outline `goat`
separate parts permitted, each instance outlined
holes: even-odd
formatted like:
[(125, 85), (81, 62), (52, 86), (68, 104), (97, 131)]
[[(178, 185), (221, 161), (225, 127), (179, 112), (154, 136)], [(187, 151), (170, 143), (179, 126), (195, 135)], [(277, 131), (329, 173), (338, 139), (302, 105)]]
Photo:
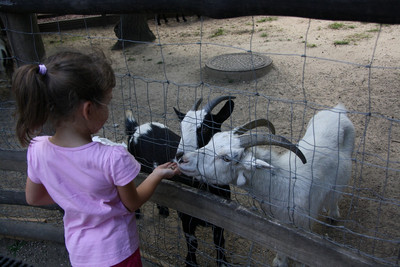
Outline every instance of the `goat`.
[[(174, 108), (174, 110), (181, 122), (182, 133), (188, 129), (193, 129), (198, 138), (184, 140), (185, 136), (190, 137), (192, 134), (182, 134), (182, 139), (170, 129), (163, 125), (158, 123), (147, 123), (139, 126), (132, 116), (132, 112), (127, 110), (125, 124), (128, 137), (128, 151), (134, 155), (137, 160), (143, 164), (142, 171), (150, 173), (155, 165), (172, 160), (175, 156), (179, 143), (181, 143), (182, 147), (187, 146), (195, 149), (207, 143), (215, 133), (221, 131), (221, 125), (231, 114), (234, 106), (233, 97), (227, 96), (223, 96), (215, 99), (207, 103), (201, 110), (197, 110), (202, 100), (203, 99), (199, 99), (188, 113), (184, 114)], [(214, 241), (217, 251), (217, 262), (219, 267), (225, 262), (223, 229), (212, 225), (204, 221), (178, 211), (178, 214), (182, 222), (182, 226), (185, 236), (188, 250), (186, 258), (186, 266), (194, 266), (198, 265), (196, 259), (197, 240), (195, 236), (195, 231), (197, 226), (213, 226)], [(191, 178), (182, 176), (173, 177), (173, 180), (178, 181), (190, 186), (204, 190), (208, 190), (212, 193), (226, 198), (230, 198), (230, 189), (227, 184), (221, 188), (213, 187), (209, 187)], [(218, 104), (227, 99), (229, 99), (217, 114), (211, 114), (212, 111)], [(163, 207), (159, 207), (166, 215), (169, 208)], [(188, 118), (194, 114), (194, 118)]]
[[(322, 210), (326, 208), (332, 218), (339, 218), (338, 200), (340, 200), (342, 187), (346, 186), (350, 178), (352, 166), (351, 157), (354, 145), (355, 131), (353, 124), (346, 115), (347, 109), (341, 103), (334, 108), (318, 112), (310, 121), (304, 136), (296, 146), (283, 137), (273, 134), (244, 134), (243, 127), (228, 131), (215, 134), (208, 144), (201, 148), (183, 155), (179, 161), (179, 168), (183, 174), (198, 177), (204, 181), (211, 183), (224, 184), (235, 183), (248, 188), (261, 203), (264, 212), (284, 222), (291, 222), (299, 227), (312, 229), (312, 223)], [(261, 145), (276, 145), (291, 150), (279, 155), (269, 148), (253, 147)], [(279, 255), (274, 259), (273, 266), (286, 266), (287, 260), (286, 256)]]
[[(170, 14), (166, 14), (164, 13), (162, 14), (157, 14), (156, 18), (158, 26), (159, 25), (161, 25), (161, 19), (163, 19), (166, 25), (168, 22), (167, 16), (171, 15)], [(187, 20), (182, 12), (182, 14), (177, 13), (175, 16), (176, 21), (179, 22), (180, 22), (180, 18), (179, 17), (181, 14), (182, 18), (182, 19), (185, 23)]]
[[(175, 133), (163, 124), (155, 122), (147, 123), (140, 125), (137, 123), (133, 116), (132, 111), (127, 110), (125, 114), (125, 132), (128, 137), (128, 150), (141, 165), (141, 171), (150, 174), (153, 170), (157, 166), (173, 159), (176, 153), (176, 148), (178, 145), (181, 138)], [(157, 205), (160, 216), (169, 217), (169, 211), (167, 207)], [(141, 214), (139, 208), (136, 212), (136, 217), (140, 218)]]
[[(182, 136), (177, 151), (176, 157), (178, 158), (186, 151), (191, 151), (207, 144), (214, 134), (221, 131), (222, 124), (231, 114), (234, 107), (234, 103), (231, 99), (236, 97), (224, 96), (215, 99), (207, 103), (202, 109), (198, 109), (202, 99), (199, 99), (189, 111), (185, 114), (174, 108), (174, 110), (181, 122), (181, 130)], [(225, 248), (224, 229), (199, 219), (183, 213), (178, 213), (182, 221), (182, 225), (185, 235), (188, 251), (186, 259), (187, 266), (197, 266), (196, 252), (198, 245), (195, 233), (197, 226), (212, 227), (214, 242), (217, 252), (217, 266), (223, 266), (227, 261), (224, 250)], [(213, 194), (220, 196), (226, 199), (230, 199), (230, 189), (229, 185), (224, 185), (220, 186), (214, 185), (208, 185), (194, 180), (192, 186), (199, 189), (208, 191)], [(219, 102), (229, 99), (225, 104), (218, 114), (212, 114), (211, 111)]]

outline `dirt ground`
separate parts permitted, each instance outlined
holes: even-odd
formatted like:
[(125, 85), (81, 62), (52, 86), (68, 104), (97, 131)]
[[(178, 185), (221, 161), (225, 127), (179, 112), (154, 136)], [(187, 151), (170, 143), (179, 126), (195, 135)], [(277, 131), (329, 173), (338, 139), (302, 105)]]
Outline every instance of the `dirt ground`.
[[(252, 119), (266, 117), (273, 122), (278, 132), (296, 142), (303, 136), (308, 121), (317, 110), (333, 107), (340, 102), (348, 108), (350, 118), (356, 127), (356, 141), (354, 154), (352, 178), (340, 204), (342, 218), (337, 229), (322, 225), (315, 230), (318, 234), (328, 237), (341, 246), (349, 247), (354, 251), (388, 265), (399, 265), (399, 233), (400, 201), (399, 157), (400, 153), (399, 89), (400, 81), (400, 26), (368, 23), (315, 20), (287, 17), (258, 16), (219, 20), (205, 18), (202, 22), (196, 17), (188, 17), (185, 23), (170, 19), (168, 24), (157, 25), (152, 21), (148, 22), (157, 39), (152, 43), (136, 43), (116, 52), (110, 49), (116, 41), (112, 26), (46, 34), (42, 36), (48, 54), (65, 47), (101, 47), (112, 60), (117, 77), (117, 84), (112, 105), (112, 116), (101, 134), (117, 142), (125, 141), (123, 115), (125, 109), (132, 109), (138, 122), (156, 121), (166, 124), (178, 133), (180, 125), (171, 107), (177, 107), (184, 112), (191, 108), (196, 98), (202, 97), (206, 100), (221, 95), (235, 95), (235, 109), (231, 118), (224, 125), (224, 129), (229, 129)], [(216, 55), (249, 51), (271, 57), (273, 62), (266, 75), (254, 80), (238, 82), (230, 79), (217, 79), (207, 74), (204, 64)], [(38, 266), (68, 266), (67, 254), (63, 246), (39, 242), (26, 242), (21, 244), (14, 240), (0, 239), (0, 254), (4, 253)], [(228, 234), (227, 245), (232, 261), (244, 266), (246, 261), (235, 255), (251, 255), (255, 244), (241, 243), (236, 236)], [(177, 229), (179, 237), (170, 245), (165, 245), (163, 264), (181, 266), (180, 261), (184, 254), (176, 246), (184, 251), (182, 233)], [(271, 258), (263, 248), (256, 248), (260, 256), (249, 265), (257, 266), (266, 264)], [(247, 205), (252, 202), (251, 195), (236, 190), (235, 200)], [(202, 266), (213, 266), (213, 248), (204, 248), (211, 253), (201, 258)], [(158, 219), (149, 227), (153, 230), (175, 224)], [(204, 232), (204, 239), (212, 246), (211, 237)], [(171, 259), (166, 251), (180, 255)], [(234, 246), (235, 242), (243, 246), (239, 249)], [(155, 214), (154, 208), (149, 208), (151, 214)], [(144, 223), (142, 231), (149, 230)], [(177, 230), (172, 226), (172, 236)]]

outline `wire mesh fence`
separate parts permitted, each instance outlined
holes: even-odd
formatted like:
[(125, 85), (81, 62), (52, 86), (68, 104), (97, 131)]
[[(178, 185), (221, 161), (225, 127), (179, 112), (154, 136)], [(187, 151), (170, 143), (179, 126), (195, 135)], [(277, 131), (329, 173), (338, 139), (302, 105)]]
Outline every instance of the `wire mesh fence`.
[[(109, 121), (99, 134), (115, 142), (127, 142), (124, 128), (125, 110), (130, 109), (138, 123), (160, 122), (181, 136), (179, 122), (172, 107), (186, 113), (201, 96), (206, 101), (222, 95), (235, 96), (235, 107), (231, 117), (223, 124), (223, 130), (229, 130), (253, 119), (266, 118), (272, 122), (279, 134), (296, 143), (303, 137), (309, 120), (319, 111), (343, 103), (349, 111), (348, 116), (354, 124), (356, 135), (352, 159), (352, 170), (350, 182), (342, 188), (342, 198), (339, 204), (341, 217), (332, 225), (326, 212), (314, 220), (313, 234), (328, 240), (334, 246), (342, 247), (385, 265), (398, 265), (400, 254), (399, 218), (400, 214), (400, 184), (399, 177), (400, 127), (398, 94), (400, 82), (400, 56), (398, 42), (400, 27), (396, 25), (381, 25), (370, 23), (325, 21), (298, 18), (259, 16), (218, 20), (187, 16), (187, 22), (177, 22), (172, 19), (159, 25), (152, 19), (147, 22), (156, 39), (153, 43), (125, 39), (121, 50), (110, 50), (117, 40), (113, 30), (113, 25), (41, 32), (47, 55), (64, 48), (85, 49), (100, 47), (112, 61), (117, 80), (114, 90)], [(148, 258), (161, 265), (184, 265), (186, 254), (185, 237), (176, 211), (172, 210), (167, 218), (160, 216), (155, 203), (147, 203), (143, 209), (143, 218), (138, 221), (142, 248)], [(264, 76), (245, 81), (211, 76), (204, 68), (206, 62), (216, 56), (231, 53), (249, 53), (270, 57), (273, 63)], [(271, 264), (274, 254), (271, 249), (226, 231), (226, 249), (228, 260), (233, 266), (265, 266)], [(22, 150), (14, 136), (13, 99), (9, 95), (9, 87), (3, 86), (0, 107), (0, 150)], [(199, 245), (197, 253), (200, 266), (215, 265), (215, 252), (211, 228), (200, 228), (196, 232)], [(257, 213), (268, 217), (251, 191), (232, 185), (232, 200)], [(10, 219), (35, 220), (61, 219), (56, 210), (46, 214), (30, 211), (14, 214), (18, 209), (1, 204), (2, 216)], [(24, 173), (2, 172), (0, 189), (24, 189)], [(285, 221), (284, 224), (292, 225), (293, 221)]]

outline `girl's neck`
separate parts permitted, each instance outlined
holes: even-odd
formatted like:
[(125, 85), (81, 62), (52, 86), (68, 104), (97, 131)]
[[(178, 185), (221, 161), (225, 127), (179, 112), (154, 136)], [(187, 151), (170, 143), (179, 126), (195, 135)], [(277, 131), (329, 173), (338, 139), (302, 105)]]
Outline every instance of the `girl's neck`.
[(55, 134), (50, 138), (50, 142), (58, 146), (65, 147), (77, 147), (85, 145), (91, 142), (92, 142), (91, 136), (90, 132), (84, 131), (80, 131), (71, 125), (67, 127), (58, 127), (56, 130)]

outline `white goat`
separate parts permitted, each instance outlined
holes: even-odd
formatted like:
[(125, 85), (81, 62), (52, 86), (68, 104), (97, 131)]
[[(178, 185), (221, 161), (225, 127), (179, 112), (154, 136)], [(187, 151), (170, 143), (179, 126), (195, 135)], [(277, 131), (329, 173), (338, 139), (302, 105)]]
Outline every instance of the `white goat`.
[[(351, 155), (353, 150), (355, 134), (354, 126), (347, 116), (345, 107), (340, 104), (330, 110), (324, 110), (318, 113), (310, 120), (305, 134), (296, 147), (284, 138), (271, 134), (244, 134), (240, 127), (232, 131), (217, 133), (206, 146), (195, 151), (184, 154), (179, 162), (179, 167), (182, 172), (187, 175), (198, 177), (210, 183), (219, 184), (235, 183), (239, 185), (246, 185), (248, 189), (258, 200), (262, 201), (262, 207), (265, 212), (284, 222), (291, 222), (301, 228), (311, 228), (314, 220), (319, 215), (323, 208), (329, 209), (329, 215), (336, 219), (340, 216), (338, 206), (342, 188), (347, 184), (350, 177), (352, 168)], [(276, 153), (269, 148), (252, 147), (259, 145), (277, 145), (292, 150), (281, 154)], [(287, 258), (283, 256), (280, 261), (278, 256), (274, 261), (274, 266), (285, 266)], [(296, 157), (292, 152), (296, 153)]]

